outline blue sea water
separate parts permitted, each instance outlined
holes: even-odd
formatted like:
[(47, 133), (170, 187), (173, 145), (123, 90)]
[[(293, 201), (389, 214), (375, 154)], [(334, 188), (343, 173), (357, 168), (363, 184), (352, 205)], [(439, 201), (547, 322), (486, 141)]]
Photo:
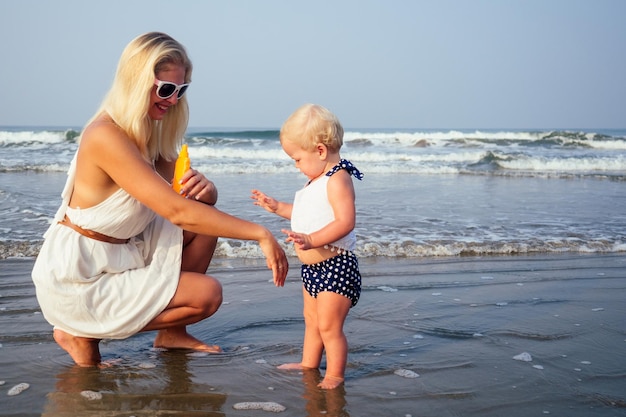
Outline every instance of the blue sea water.
[[(102, 341), (103, 359), (112, 366), (99, 369), (78, 368), (53, 341), (50, 327), (40, 312), (30, 274), (43, 234), (58, 206), (69, 163), (77, 147), (78, 128), (47, 128), (0, 127), (0, 391), (0, 415), (148, 415), (161, 414), (260, 415), (268, 412), (234, 409), (241, 402), (275, 401), (287, 407), (286, 415), (360, 416), (365, 415), (440, 416), (615, 416), (624, 414), (624, 362), (620, 353), (625, 342), (623, 290), (626, 243), (626, 131), (398, 130), (348, 130), (342, 154), (366, 174), (363, 181), (356, 181), (358, 254), (364, 280), (362, 299), (345, 322), (350, 349), (344, 389), (327, 391), (314, 389), (320, 374), (277, 371), (276, 365), (299, 360), (304, 326), (298, 263), (293, 261), (285, 288), (274, 288), (256, 244), (222, 239), (209, 271), (223, 284), (224, 303), (215, 317), (191, 326), (191, 332), (202, 340), (221, 345), (225, 353), (217, 356), (151, 349), (153, 334), (142, 333), (123, 341)], [(307, 181), (279, 147), (277, 130), (244, 129), (190, 129), (186, 137), (193, 165), (218, 184), (221, 210), (267, 225), (278, 236), (288, 223), (251, 204), (250, 189), (257, 188), (286, 201)], [(8, 396), (9, 390), (26, 382), (31, 386), (20, 395)], [(525, 354), (533, 361), (515, 359)]]
[[(561, 252), (626, 252), (626, 130), (550, 130), (346, 129), (342, 157), (349, 159), (366, 175), (363, 181), (356, 181), (358, 255), (362, 257), (379, 256), (404, 257), (515, 254)], [(0, 258), (35, 255), (59, 202), (67, 168), (76, 149), (80, 127), (0, 127)], [(289, 223), (252, 205), (249, 195), (253, 187), (283, 200), (291, 200), (296, 190), (304, 185), (305, 179), (280, 147), (277, 129), (255, 129), (189, 128), (186, 137), (193, 165), (216, 183), (220, 191), (219, 207), (226, 212), (267, 225), (278, 237)], [(258, 247), (248, 242), (221, 240), (216, 257), (261, 257)]]

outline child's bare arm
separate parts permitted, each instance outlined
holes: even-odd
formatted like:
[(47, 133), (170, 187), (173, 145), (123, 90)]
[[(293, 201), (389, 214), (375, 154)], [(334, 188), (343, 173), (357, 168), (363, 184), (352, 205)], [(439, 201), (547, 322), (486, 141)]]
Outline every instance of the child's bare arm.
[(289, 203), (282, 202), (275, 199), (258, 190), (254, 189), (253, 188), (251, 197), (254, 201), (254, 205), (260, 206), (270, 213), (274, 213), (284, 218), (289, 219), (291, 218), (291, 216), (293, 205)]

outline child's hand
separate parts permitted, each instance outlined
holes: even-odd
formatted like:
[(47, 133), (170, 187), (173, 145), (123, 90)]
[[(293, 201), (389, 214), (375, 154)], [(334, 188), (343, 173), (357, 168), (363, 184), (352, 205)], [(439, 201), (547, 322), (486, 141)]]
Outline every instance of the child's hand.
[(260, 206), (266, 210), (271, 213), (276, 213), (278, 206), (278, 201), (271, 197), (258, 190), (254, 189), (252, 191), (251, 199), (255, 200), (254, 205)]
[(299, 233), (284, 229), (280, 230), (287, 235), (286, 242), (293, 242), (295, 247), (299, 250), (305, 250), (312, 249), (313, 247), (310, 236), (304, 233)]

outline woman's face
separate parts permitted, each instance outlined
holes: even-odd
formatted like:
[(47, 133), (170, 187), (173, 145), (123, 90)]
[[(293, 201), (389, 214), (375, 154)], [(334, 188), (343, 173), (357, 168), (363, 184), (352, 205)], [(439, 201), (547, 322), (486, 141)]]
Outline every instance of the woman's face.
[[(176, 105), (178, 101), (178, 92), (166, 99), (160, 98), (157, 94), (157, 85), (154, 85), (151, 91), (150, 102), (150, 106), (148, 112), (149, 117), (153, 120), (162, 120), (170, 107)], [(182, 65), (170, 64), (156, 74), (156, 78), (157, 80), (170, 82), (179, 85), (184, 84), (185, 80), (185, 70)]]

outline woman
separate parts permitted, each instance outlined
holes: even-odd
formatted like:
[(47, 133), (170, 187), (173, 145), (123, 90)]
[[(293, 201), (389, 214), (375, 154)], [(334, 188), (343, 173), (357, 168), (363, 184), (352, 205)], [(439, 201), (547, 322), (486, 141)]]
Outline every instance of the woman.
[(48, 232), (32, 273), (40, 306), (45, 317), (54, 327), (54, 339), (81, 366), (94, 366), (100, 362), (99, 342), (101, 338), (122, 339), (141, 331), (157, 330), (154, 347), (191, 349), (219, 353), (220, 347), (206, 344), (187, 333), (186, 326), (215, 314), (222, 301), (222, 288), (217, 280), (205, 274), (219, 237), (258, 241), (277, 286), (284, 284), (288, 266), (284, 252), (269, 231), (261, 226), (226, 214), (216, 209), (217, 191), (212, 182), (191, 168), (181, 179), (183, 196), (174, 192), (169, 182), (173, 177), (176, 154), (187, 128), (188, 106), (185, 94), (191, 80), (192, 64), (183, 46), (166, 34), (154, 32), (142, 35), (131, 41), (122, 54), (113, 84), (99, 109), (83, 130), (78, 149), (70, 168), (61, 206)]

